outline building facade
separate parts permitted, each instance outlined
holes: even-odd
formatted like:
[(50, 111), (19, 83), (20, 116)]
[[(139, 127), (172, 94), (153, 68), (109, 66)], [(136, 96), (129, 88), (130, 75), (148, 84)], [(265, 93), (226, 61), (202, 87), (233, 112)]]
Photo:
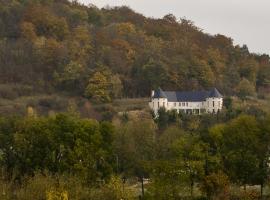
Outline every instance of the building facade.
[(156, 115), (158, 114), (158, 110), (163, 107), (167, 110), (175, 110), (178, 112), (182, 112), (188, 114), (194, 114), (213, 113), (217, 113), (222, 110), (223, 102), (223, 97), (218, 90), (214, 88), (208, 91), (190, 91), (186, 92), (170, 91), (164, 91), (160, 89), (152, 91), (151, 98), (149, 105)]

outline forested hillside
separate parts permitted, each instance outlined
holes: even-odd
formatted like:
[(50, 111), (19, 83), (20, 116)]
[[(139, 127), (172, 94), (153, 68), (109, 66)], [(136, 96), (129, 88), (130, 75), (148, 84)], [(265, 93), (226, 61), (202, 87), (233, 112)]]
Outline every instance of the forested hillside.
[(126, 7), (105, 8), (99, 9), (93, 5), (87, 6), (65, 0), (0, 0), (0, 72), (1, 90), (0, 94), (2, 98), (11, 98), (36, 94), (61, 93), (89, 98), (96, 101), (107, 102), (120, 97), (148, 97), (151, 89), (161, 87), (167, 90), (180, 90), (203, 89), (215, 86), (224, 94), (228, 95), (237, 94), (242, 97), (256, 95), (256, 91), (265, 91), (270, 85), (270, 64), (268, 55), (258, 55), (250, 53), (247, 46), (234, 46), (232, 39), (222, 35), (208, 35), (190, 21), (186, 19), (177, 19), (172, 15), (167, 15), (160, 19), (147, 18)]
[[(126, 7), (107, 8), (99, 9), (93, 5), (87, 6), (65, 0), (0, 0), (0, 199), (7, 200), (89, 200), (136, 200), (255, 200), (270, 199), (269, 163), (270, 151), (270, 107), (269, 103), (270, 79), (270, 65), (269, 56), (250, 53), (247, 46), (234, 46), (233, 40), (222, 35), (208, 35), (187, 19), (177, 19), (172, 15), (167, 15), (160, 19), (147, 18)], [(224, 105), (222, 111), (215, 114), (190, 115), (159, 109), (157, 117), (153, 117), (148, 106), (150, 90), (161, 86), (165, 90), (191, 90), (207, 89), (214, 86), (224, 95)]]

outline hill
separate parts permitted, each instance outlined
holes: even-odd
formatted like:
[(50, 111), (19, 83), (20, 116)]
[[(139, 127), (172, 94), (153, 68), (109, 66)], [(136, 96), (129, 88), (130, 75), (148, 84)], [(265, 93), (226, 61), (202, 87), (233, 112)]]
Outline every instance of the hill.
[[(8, 1), (0, 0), (0, 91), (1, 105), (5, 105), (6, 100), (17, 101), (23, 100), (23, 107), (31, 105), (31, 101), (24, 102), (27, 96), (38, 102), (45, 96), (54, 96), (50, 99), (64, 99), (65, 102), (58, 102), (62, 106), (67, 105), (70, 98), (82, 99), (86, 98), (96, 102), (108, 102), (118, 98), (133, 98), (148, 97), (151, 89), (161, 87), (167, 90), (182, 90), (205, 89), (215, 86), (226, 95), (237, 95), (242, 98), (253, 96), (265, 97), (270, 85), (270, 67), (269, 56), (250, 53), (247, 46), (234, 46), (232, 39), (222, 35), (210, 35), (205, 33), (192, 22), (186, 19), (176, 19), (173, 15), (169, 14), (160, 19), (147, 18), (127, 7), (110, 7), (99, 9), (93, 5), (87, 6), (65, 0), (16, 0)], [(5, 114), (18, 109), (15, 107), (2, 109), (0, 113)], [(54, 98), (55, 94), (59, 98)]]

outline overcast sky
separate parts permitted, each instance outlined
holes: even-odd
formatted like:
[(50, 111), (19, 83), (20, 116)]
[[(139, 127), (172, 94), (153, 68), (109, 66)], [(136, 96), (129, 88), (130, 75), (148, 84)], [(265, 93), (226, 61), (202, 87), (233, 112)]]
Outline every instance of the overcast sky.
[(158, 18), (170, 13), (174, 14), (177, 18), (184, 17), (193, 21), (196, 25), (204, 30), (204, 32), (215, 34), (219, 33), (231, 37), (234, 41), (235, 44), (247, 44), (251, 52), (260, 53), (265, 53), (270, 54), (270, 0), (78, 0), (86, 4), (91, 3), (101, 8), (107, 5), (114, 6), (127, 5), (136, 11), (145, 15), (145, 16)]

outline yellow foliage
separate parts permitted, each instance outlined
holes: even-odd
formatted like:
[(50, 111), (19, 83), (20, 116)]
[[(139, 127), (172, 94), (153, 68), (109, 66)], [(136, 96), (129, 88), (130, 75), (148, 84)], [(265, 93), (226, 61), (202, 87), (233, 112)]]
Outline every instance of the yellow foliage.
[(34, 25), (32, 23), (28, 22), (23, 22), (20, 26), (21, 29), (21, 33), (23, 37), (33, 42), (34, 41), (38, 38), (37, 37)]
[(66, 191), (60, 191), (52, 190), (47, 192), (46, 193), (46, 200), (68, 200), (68, 192)]
[(136, 33), (136, 29), (134, 25), (135, 24), (129, 23), (119, 23), (117, 26), (117, 28), (118, 34), (123, 36)]
[(30, 117), (36, 117), (36, 114), (33, 107), (29, 106), (28, 108), (27, 106), (27, 116)]

